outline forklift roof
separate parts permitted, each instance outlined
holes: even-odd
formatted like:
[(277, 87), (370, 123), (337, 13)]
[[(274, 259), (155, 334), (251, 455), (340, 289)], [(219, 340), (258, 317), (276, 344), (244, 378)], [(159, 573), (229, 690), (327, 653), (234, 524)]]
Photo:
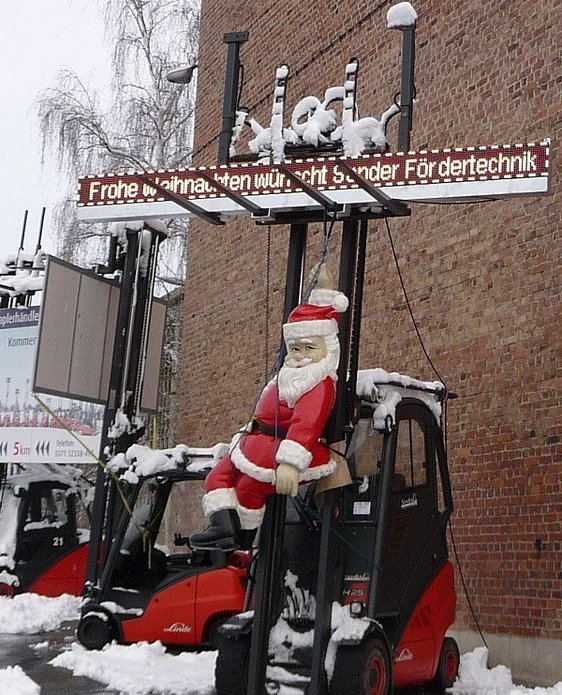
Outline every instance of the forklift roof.
[(8, 468), (6, 481), (8, 486), (15, 487), (28, 488), (31, 483), (46, 482), (60, 483), (70, 487), (75, 488), (84, 484), (81, 471), (68, 465), (63, 465), (52, 463), (33, 463), (35, 464), (16, 465), (12, 464)]
[(183, 444), (179, 444), (169, 449), (154, 450), (149, 447), (135, 444), (126, 451), (115, 456), (108, 465), (109, 470), (119, 474), (122, 479), (135, 485), (141, 477), (177, 473), (188, 474), (188, 477), (203, 478), (208, 470), (213, 467), (228, 450), (228, 444), (219, 443), (209, 448), (189, 447)]
[(415, 398), (425, 403), (431, 411), (439, 424), (441, 423), (442, 405), (447, 395), (446, 386), (441, 381), (425, 382), (394, 372), (389, 373), (382, 369), (376, 368), (365, 370), (359, 370), (357, 376), (357, 394), (361, 401), (373, 409), (373, 425), (375, 429), (383, 430), (394, 423), (396, 406), (404, 398)]

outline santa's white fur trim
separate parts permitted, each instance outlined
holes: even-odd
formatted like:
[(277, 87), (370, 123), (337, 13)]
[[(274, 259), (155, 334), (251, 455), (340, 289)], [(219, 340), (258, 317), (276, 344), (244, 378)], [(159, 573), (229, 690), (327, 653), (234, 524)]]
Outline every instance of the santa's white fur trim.
[(320, 319), (308, 321), (297, 321), (283, 324), (283, 335), (285, 340), (302, 338), (307, 337), (321, 337), (331, 335), (337, 335), (338, 331), (338, 325), (335, 319)]
[(240, 447), (237, 447), (231, 450), (231, 459), (236, 468), (256, 480), (263, 482), (273, 483), (274, 477), (274, 471), (271, 469), (261, 467), (250, 461), (241, 451)]
[(343, 293), (333, 289), (315, 288), (310, 294), (308, 302), (318, 306), (332, 306), (335, 311), (342, 313), (346, 311), (349, 305), (349, 300)]
[(223, 509), (236, 509), (238, 506), (238, 502), (233, 488), (220, 488), (208, 492), (203, 497), (202, 504), (204, 515), (207, 517), (214, 512)]
[(329, 460), (326, 464), (310, 467), (299, 473), (299, 482), (307, 482), (313, 480), (317, 480), (333, 473), (337, 468), (337, 462), (333, 460)]
[(238, 504), (237, 509), (241, 527), (242, 530), (251, 530), (259, 527), (263, 519), (265, 511), (265, 505), (258, 509), (250, 509)]
[(309, 466), (312, 459), (312, 455), (310, 451), (294, 440), (286, 439), (281, 442), (276, 455), (276, 459), (277, 463), (287, 463), (295, 467), (300, 471), (302, 471)]
[[(263, 468), (250, 461), (241, 451), (238, 447), (231, 454), (231, 459), (236, 468), (256, 480), (263, 482), (268, 482), (275, 485), (275, 471), (271, 469)], [(337, 467), (337, 462), (330, 460), (325, 464), (306, 468), (299, 471), (299, 482), (316, 480), (326, 476), (334, 472)], [(240, 505), (235, 497), (236, 508), (240, 510)]]

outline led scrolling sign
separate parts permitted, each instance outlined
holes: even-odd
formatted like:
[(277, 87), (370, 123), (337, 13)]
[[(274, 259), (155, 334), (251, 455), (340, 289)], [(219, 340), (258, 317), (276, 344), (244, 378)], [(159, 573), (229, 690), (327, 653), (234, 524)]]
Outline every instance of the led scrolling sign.
[[(436, 202), (474, 197), (500, 197), (504, 195), (528, 193), (535, 194), (548, 191), (549, 140), (538, 143), (436, 150), (394, 154), (366, 154), (356, 158), (317, 158), (288, 160), (283, 166), (305, 182), (337, 202), (363, 203), (369, 200), (339, 162), (344, 162), (373, 186), (381, 189), (390, 197), (406, 201), (427, 200)], [(80, 178), (78, 195), (82, 218), (88, 218), (85, 208), (105, 206), (126, 206), (129, 220), (130, 205), (163, 203), (166, 197), (145, 181), (147, 176), (161, 187), (190, 200), (205, 203), (205, 209), (232, 214), (246, 212), (217, 190), (208, 179), (208, 175), (234, 193), (251, 197), (259, 206), (261, 197), (267, 197), (264, 207), (309, 207), (313, 202), (305, 194), (294, 200), (280, 194), (299, 194), (298, 182), (290, 178), (276, 165), (252, 163), (150, 172), (144, 174), (130, 173)], [(114, 219), (119, 216), (115, 211), (90, 217)], [(176, 205), (165, 201), (180, 215), (189, 214)], [(148, 213), (147, 205), (142, 205), (144, 217)], [(486, 183), (485, 187), (473, 185)]]

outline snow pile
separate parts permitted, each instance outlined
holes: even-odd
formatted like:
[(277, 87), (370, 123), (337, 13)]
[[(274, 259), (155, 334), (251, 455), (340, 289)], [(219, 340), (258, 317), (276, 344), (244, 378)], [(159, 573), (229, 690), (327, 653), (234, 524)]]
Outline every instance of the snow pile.
[(65, 621), (77, 620), (79, 616), (79, 609), (81, 602), (81, 598), (66, 594), (53, 598), (42, 596), (32, 593), (23, 593), (12, 598), (0, 597), (0, 633), (17, 634), (33, 634), (56, 629)]
[(562, 695), (562, 681), (550, 688), (528, 688), (513, 685), (511, 670), (505, 666), (500, 665), (487, 669), (488, 649), (480, 646), (473, 651), (462, 655), (459, 668), (459, 677), (452, 687), (448, 692), (454, 695), (545, 695)]
[(300, 100), (293, 110), (291, 120), (292, 128), (298, 137), (299, 141), (316, 147), (327, 144), (331, 141), (327, 136), (335, 130), (337, 125), (337, 119), (335, 110), (331, 109), (327, 109), (327, 102), (326, 97), (322, 104), (316, 96), (309, 96)]
[(12, 667), (10, 666), (5, 669), (0, 669), (0, 692), (11, 695), (40, 695), (41, 688), (28, 677), (18, 665)]
[(325, 659), (324, 663), (329, 682), (331, 681), (333, 675), (338, 645), (341, 643), (352, 642), (360, 642), (370, 626), (370, 621), (366, 618), (362, 618), (354, 617), (350, 611), (350, 605), (343, 606), (335, 601), (332, 605), (331, 627), (333, 632), (327, 647)]
[(0, 294), (7, 294), (12, 297), (16, 296), (20, 294), (32, 293), (43, 288), (46, 253), (39, 249), (34, 255), (20, 250), (17, 255), (10, 254), (0, 259)]
[(75, 675), (88, 677), (119, 691), (124, 695), (210, 695), (215, 692), (214, 685), (214, 671), (216, 652), (168, 654), (160, 641), (150, 644), (142, 642), (128, 646), (119, 645), (112, 643), (100, 651), (88, 651), (77, 644), (73, 644), (70, 649), (51, 660), (49, 664), (72, 670)]
[(108, 465), (110, 471), (121, 473), (121, 478), (132, 484), (136, 484), (140, 476), (148, 476), (162, 472), (186, 468), (195, 472), (211, 469), (228, 450), (228, 444), (218, 443), (212, 447), (206, 448), (189, 447), (183, 444), (179, 444), (172, 448), (166, 449), (152, 449), (146, 446), (135, 444), (129, 447), (126, 452), (118, 454), (112, 458)]
[(417, 14), (410, 2), (400, 2), (390, 8), (387, 13), (387, 28), (392, 29), (416, 25)]
[(114, 421), (108, 433), (108, 438), (113, 439), (117, 439), (125, 434), (133, 434), (143, 427), (143, 423), (140, 417), (133, 417), (132, 423), (122, 409), (118, 409), (115, 415)]

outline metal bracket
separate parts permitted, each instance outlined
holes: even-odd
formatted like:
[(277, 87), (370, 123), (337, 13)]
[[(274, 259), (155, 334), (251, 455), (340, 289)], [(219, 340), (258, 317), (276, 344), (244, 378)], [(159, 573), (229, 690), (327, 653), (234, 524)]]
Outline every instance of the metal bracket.
[(374, 199), (395, 216), (409, 216), (411, 213), (410, 209), (403, 203), (395, 200), (391, 198), (382, 191), (373, 186), (369, 181), (350, 167), (345, 160), (339, 160), (338, 164), (355, 182)]
[(292, 172), (286, 165), (280, 164), (274, 165), (288, 178), (305, 192), (309, 196), (329, 212), (337, 212), (340, 208), (339, 204), (336, 203)]
[(209, 212), (187, 199), (175, 193), (155, 182), (147, 175), (143, 174), (138, 174), (138, 178), (152, 187), (156, 190), (168, 200), (173, 202), (190, 212), (194, 215), (214, 225), (224, 225), (225, 223), (218, 214)]
[(217, 180), (209, 173), (201, 169), (198, 173), (202, 178), (210, 184), (220, 193), (224, 195), (251, 213), (252, 215), (257, 217), (271, 215), (269, 210), (258, 205), (249, 200), (240, 194), (233, 191)]

